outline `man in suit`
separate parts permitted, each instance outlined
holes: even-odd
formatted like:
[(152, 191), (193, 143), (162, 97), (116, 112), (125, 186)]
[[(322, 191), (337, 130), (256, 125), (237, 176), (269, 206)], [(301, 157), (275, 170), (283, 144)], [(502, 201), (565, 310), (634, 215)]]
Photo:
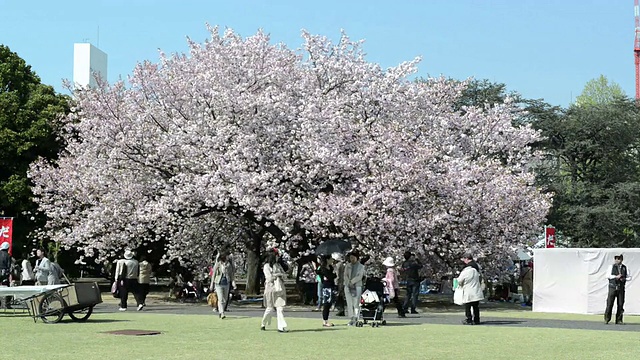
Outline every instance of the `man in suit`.
[(627, 281), (632, 279), (626, 265), (622, 264), (623, 258), (623, 254), (614, 256), (614, 263), (608, 267), (607, 277), (609, 282), (607, 302), (604, 318), (606, 325), (610, 322), (612, 315), (613, 303), (617, 300), (617, 307), (615, 324), (624, 325), (623, 319), (625, 295), (625, 286)]

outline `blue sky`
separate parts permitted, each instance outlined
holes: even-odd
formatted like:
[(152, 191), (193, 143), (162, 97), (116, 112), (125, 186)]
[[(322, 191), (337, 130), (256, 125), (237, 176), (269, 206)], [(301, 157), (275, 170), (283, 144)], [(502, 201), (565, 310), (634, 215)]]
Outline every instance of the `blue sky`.
[(392, 1), (326, 0), (321, 1), (163, 0), (68, 0), (60, 1), (38, 0), (0, 0), (0, 43), (8, 46), (26, 60), (45, 82), (62, 91), (62, 79), (72, 79), (73, 43), (89, 41), (107, 53), (109, 58), (109, 80), (113, 81), (130, 73), (137, 62), (158, 59), (158, 48), (167, 53), (183, 52), (187, 49), (186, 36), (200, 42), (207, 38), (205, 23), (231, 28), (244, 36), (253, 35), (260, 27), (272, 36), (273, 42), (282, 42), (295, 49), (302, 44), (301, 29), (337, 39), (343, 28), (352, 39), (364, 39), (368, 59), (387, 68), (422, 55), (419, 76), (442, 75), (459, 79), (471, 77), (505, 83), (509, 89), (517, 91), (529, 98), (542, 98), (553, 104), (567, 106), (582, 90), (587, 81), (602, 74), (621, 85), (629, 96), (634, 96), (634, 66), (633, 55), (634, 17), (632, 0), (399, 0)]

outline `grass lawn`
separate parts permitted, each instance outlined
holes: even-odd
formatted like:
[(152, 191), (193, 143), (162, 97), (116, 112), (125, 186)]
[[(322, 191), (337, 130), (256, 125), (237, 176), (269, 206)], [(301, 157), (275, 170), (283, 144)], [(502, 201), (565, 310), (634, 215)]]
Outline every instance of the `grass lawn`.
[[(260, 322), (259, 318), (233, 317), (221, 320), (214, 316), (192, 315), (171, 315), (140, 313), (118, 313), (114, 314), (95, 314), (87, 323), (74, 323), (67, 320), (57, 324), (33, 323), (30, 317), (0, 314), (0, 322), (4, 327), (2, 358), (14, 360), (31, 359), (94, 359), (115, 358), (138, 359), (326, 359), (362, 358), (368, 356), (391, 359), (588, 359), (632, 358), (640, 352), (640, 344), (635, 333), (607, 331), (573, 330), (537, 328), (513, 328), (493, 326), (417, 325), (390, 325), (378, 328), (349, 328), (340, 325), (330, 329), (319, 328), (320, 320), (287, 318), (291, 333), (280, 334), (273, 328), (265, 332), (259, 330)], [(104, 334), (105, 331), (126, 329), (159, 330), (163, 334), (152, 336), (128, 336)]]

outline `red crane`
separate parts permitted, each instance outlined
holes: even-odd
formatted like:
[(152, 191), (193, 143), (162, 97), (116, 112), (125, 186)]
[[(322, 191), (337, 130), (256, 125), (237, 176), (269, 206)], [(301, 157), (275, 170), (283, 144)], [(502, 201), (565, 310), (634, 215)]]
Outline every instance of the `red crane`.
[(636, 16), (636, 31), (635, 38), (633, 44), (633, 51), (634, 57), (636, 61), (636, 100), (640, 99), (640, 9), (638, 6), (638, 0), (635, 0), (635, 6), (632, 8)]

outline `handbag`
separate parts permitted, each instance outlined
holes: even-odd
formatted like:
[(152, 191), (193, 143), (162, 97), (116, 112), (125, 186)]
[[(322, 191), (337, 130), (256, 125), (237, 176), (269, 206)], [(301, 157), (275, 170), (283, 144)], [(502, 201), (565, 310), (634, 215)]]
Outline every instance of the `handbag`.
[(457, 287), (454, 292), (453, 300), (456, 305), (462, 305), (464, 304), (463, 297), (463, 291), (461, 287)]
[(279, 277), (274, 280), (274, 291), (277, 292), (283, 292), (284, 290), (284, 281), (282, 280), (283, 279)]
[(111, 292), (115, 299), (116, 298), (120, 298), (120, 290), (118, 285), (118, 281), (114, 281), (111, 287)]

